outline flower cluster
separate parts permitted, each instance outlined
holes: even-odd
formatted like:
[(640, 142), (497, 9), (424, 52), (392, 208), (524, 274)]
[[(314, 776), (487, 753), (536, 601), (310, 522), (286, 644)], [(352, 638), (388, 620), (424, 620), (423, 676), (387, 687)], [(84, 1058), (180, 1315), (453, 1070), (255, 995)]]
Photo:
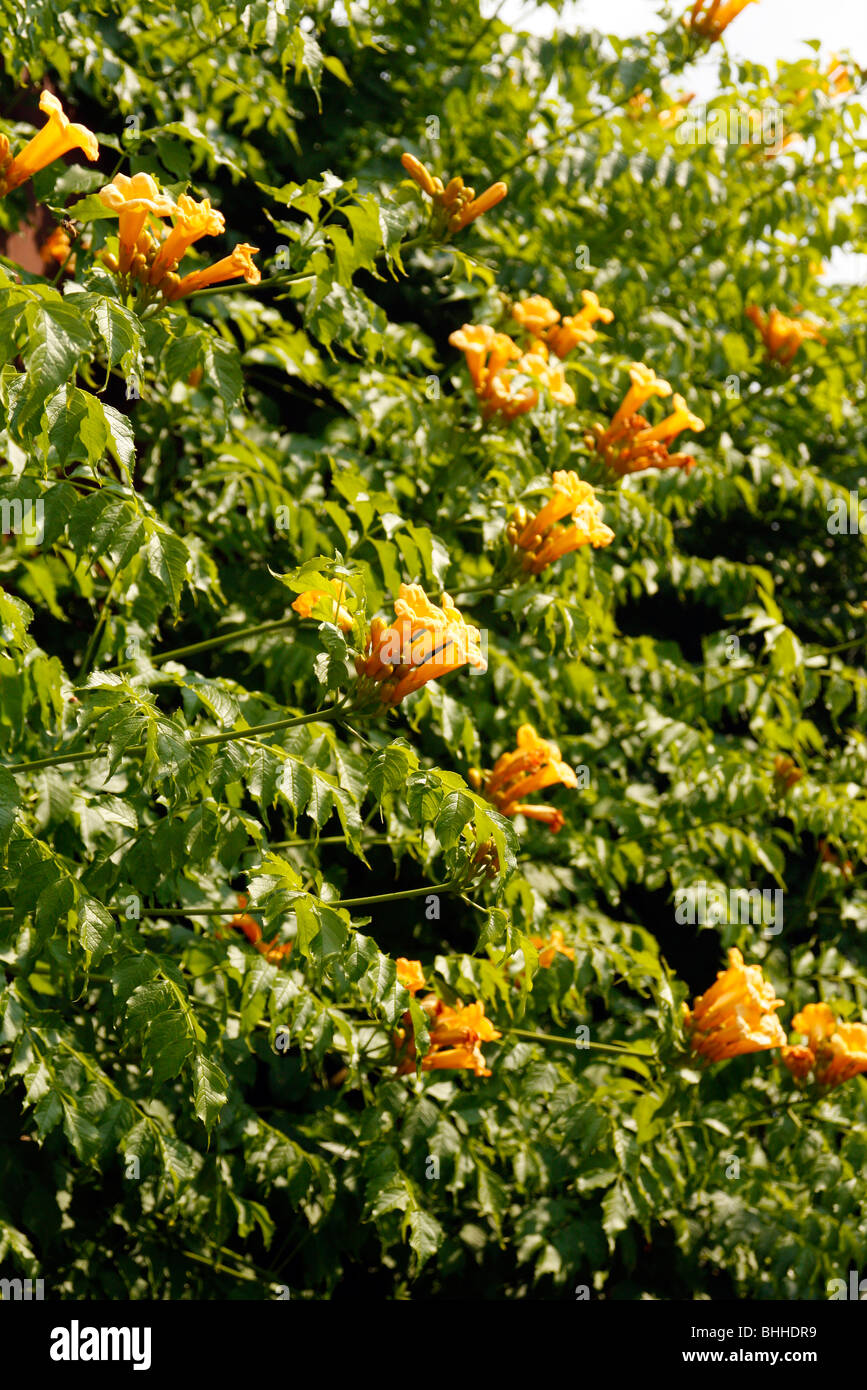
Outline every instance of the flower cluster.
[(775, 1011), (784, 1006), (785, 1000), (776, 999), (773, 986), (764, 980), (760, 966), (746, 966), (740, 951), (734, 948), (728, 952), (729, 968), (719, 972), (715, 983), (695, 1001), (692, 1011), (686, 1009), (684, 1021), (693, 1051), (710, 1061), (717, 1061), (748, 1053), (785, 1046), (786, 1037)]
[(48, 115), (47, 123), (14, 158), (11, 154), (11, 147), (8, 138), (0, 134), (0, 198), (28, 180), (36, 173), (73, 149), (81, 149), (89, 161), (95, 161), (99, 153), (98, 142), (95, 135), (83, 125), (70, 122), (58, 98), (45, 90), (40, 94), (39, 109)]
[(576, 314), (561, 319), (560, 313), (546, 297), (536, 294), (513, 304), (512, 316), (530, 335), (531, 341), (526, 350), (530, 354), (539, 355), (541, 346), (548, 349), (561, 359), (565, 358), (578, 343), (593, 343), (599, 337), (593, 326), (598, 321), (609, 324), (614, 318), (613, 311), (602, 305), (594, 292), (586, 290), (582, 292), (583, 308)]
[[(596, 548), (605, 547), (614, 540), (614, 533), (602, 520), (602, 509), (591, 484), (581, 480), (575, 471), (554, 471), (551, 497), (535, 515), (530, 515), (522, 505), (515, 508), (506, 529), (507, 540), (518, 551), (524, 552), (521, 562), (522, 569), (537, 575), (547, 566), (567, 554), (588, 544)], [(563, 527), (557, 523), (568, 517), (571, 524)]]
[(560, 785), (574, 789), (578, 784), (575, 771), (562, 760), (558, 745), (539, 737), (532, 725), (526, 724), (518, 729), (516, 750), (502, 755), (484, 779), (475, 771), (470, 775), (471, 784), (481, 789), (483, 794), (500, 813), (509, 818), (522, 813), (526, 818), (546, 824), (553, 833), (559, 832), (565, 822), (562, 812), (555, 807), (525, 802), (523, 798), (551, 786)]
[(684, 17), (684, 22), (691, 32), (714, 41), (718, 40), (728, 26), (752, 0), (695, 0), (689, 15)]
[(767, 360), (777, 362), (782, 366), (790, 365), (804, 340), (813, 339), (825, 344), (826, 339), (821, 336), (817, 326), (806, 320), (785, 316), (773, 306), (766, 316), (757, 305), (749, 305), (744, 312), (757, 328), (765, 344)]
[[(478, 1001), (465, 1006), (457, 999), (455, 1008), (448, 1006), (434, 994), (429, 994), (418, 1002), (428, 1018), (430, 1048), (420, 1063), (423, 1071), (447, 1069), (471, 1069), (478, 1076), (491, 1076), (481, 1049), (481, 1043), (499, 1040), (502, 1035), (485, 1016), (484, 1004)], [(396, 1031), (394, 1042), (397, 1052), (397, 1075), (416, 1071), (416, 1053), (410, 1013), (406, 1012), (402, 1020), (404, 1027)], [(425, 984), (420, 962), (400, 958), (397, 962), (399, 980), (413, 995)]]
[(448, 594), (442, 594), (441, 608), (432, 603), (420, 586), (402, 584), (394, 604), (395, 618), (392, 624), (376, 617), (372, 622), (364, 655), (357, 658), (356, 667), (359, 677), (378, 685), (380, 700), (395, 707), (409, 694), (431, 681), (467, 665), (481, 671), (486, 669), (479, 630), (466, 622)]
[(494, 207), (506, 196), (508, 189), (504, 182), (496, 182), (477, 197), (473, 188), (464, 185), (462, 178), (454, 176), (445, 187), (439, 178), (431, 175), (425, 166), (409, 152), (402, 154), (401, 163), (417, 185), (432, 201), (432, 230), (434, 234), (447, 236), (462, 230), (477, 218)]
[[(200, 202), (183, 193), (176, 200), (161, 190), (150, 174), (138, 173), (130, 177), (119, 173), (98, 195), (105, 207), (118, 215), (118, 254), (103, 253), (101, 260), (120, 280), (127, 293), (136, 286), (145, 301), (161, 295), (164, 301), (172, 302), (213, 285), (241, 277), (248, 283), (257, 284), (262, 276), (251, 258), (259, 249), (242, 242), (227, 256), (203, 269), (191, 272), (182, 277), (177, 274), (178, 267), (190, 248), (203, 237), (220, 235), (225, 229), (224, 217), (205, 199)], [(172, 228), (166, 229), (163, 221), (172, 218)]]
[(667, 397), (673, 393), (668, 382), (656, 376), (652, 369), (640, 363), (633, 363), (629, 368), (630, 386), (623, 401), (607, 427), (597, 426), (587, 437), (587, 443), (601, 455), (608, 467), (621, 476), (651, 469), (660, 470), (681, 466), (688, 473), (695, 464), (694, 457), (685, 453), (669, 454), (668, 444), (685, 429), (702, 431), (705, 423), (690, 411), (684, 398), (678, 394), (673, 395), (673, 412), (653, 427), (639, 411), (654, 396)]
[(867, 1024), (840, 1022), (826, 1003), (809, 1004), (792, 1018), (792, 1029), (806, 1038), (803, 1044), (789, 1045), (776, 1012), (785, 1002), (776, 998), (773, 986), (764, 980), (760, 967), (745, 965), (738, 949), (729, 950), (729, 969), (719, 972), (716, 983), (695, 1001), (692, 1011), (685, 1008), (685, 1026), (694, 1052), (713, 1062), (740, 1055), (780, 1047), (783, 1063), (798, 1083), (810, 1080), (821, 1090), (829, 1090), (867, 1070)]
[(575, 405), (574, 390), (566, 383), (563, 367), (558, 363), (550, 364), (547, 345), (539, 340), (534, 341), (530, 350), (525, 353), (509, 335), (495, 331), (490, 325), (464, 325), (450, 335), (449, 342), (464, 352), (473, 387), (485, 418), (498, 414), (508, 421), (536, 407), (542, 387), (557, 404)]
[(811, 1072), (816, 1085), (823, 1090), (831, 1089), (861, 1073), (867, 1072), (867, 1026), (861, 1023), (847, 1024), (839, 1021), (826, 1003), (808, 1004), (792, 1019), (792, 1029), (806, 1037), (805, 1045), (784, 1046), (781, 1054), (784, 1065), (798, 1081), (808, 1080)]

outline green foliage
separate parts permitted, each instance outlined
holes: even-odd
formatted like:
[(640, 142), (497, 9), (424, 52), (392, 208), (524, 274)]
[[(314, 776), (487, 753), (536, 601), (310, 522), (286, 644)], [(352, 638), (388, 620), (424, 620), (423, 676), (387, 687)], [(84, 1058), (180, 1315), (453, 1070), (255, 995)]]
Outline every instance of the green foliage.
[[(865, 1079), (823, 1097), (799, 1091), (772, 1051), (706, 1068), (685, 1055), (681, 1005), (710, 986), (732, 946), (761, 967), (792, 1014), (821, 997), (852, 1023), (867, 1007), (867, 528), (832, 531), (831, 510), (859, 490), (867, 517), (864, 289), (817, 278), (813, 263), (864, 246), (865, 202), (850, 196), (864, 150), (859, 84), (841, 105), (806, 59), (773, 73), (720, 56), (720, 93), (708, 113), (778, 104), (807, 145), (775, 155), (754, 143), (682, 143), (658, 118), (702, 45), (679, 24), (627, 43), (587, 32), (517, 36), (470, 0), (226, 4), (82, 5), (0, 2), (1, 104), (13, 152), (29, 137), (43, 83), (101, 140), (99, 168), (58, 161), (0, 201), (4, 236), (26, 223), (29, 194), (76, 231), (76, 267), (42, 278), (0, 258), (0, 1261), (4, 1274), (43, 1275), (55, 1298), (298, 1297), (573, 1299), (576, 1284), (603, 1298), (818, 1298), (860, 1258)], [(100, 254), (117, 255), (118, 224), (95, 194), (119, 169), (220, 207), (228, 230), (193, 265), (252, 243), (264, 278), (165, 304), (125, 296)], [(466, 321), (517, 334), (510, 302), (538, 293), (573, 314), (591, 289), (616, 317), (564, 362), (574, 406), (545, 398), (519, 419), (483, 418), (450, 334)], [(487, 671), (459, 668), (389, 710), (357, 680), (371, 619), (391, 613), (402, 583), (449, 595), (487, 639)], [(691, 444), (695, 469), (606, 475), (590, 444), (624, 398), (632, 361), (652, 365), (707, 423)], [(504, 532), (515, 506), (540, 509), (558, 469), (592, 480), (615, 540), (529, 573), (516, 569)], [(559, 834), (488, 803), (480, 780), (529, 722), (588, 778), (543, 794), (565, 819)], [(479, 1000), (501, 1036), (484, 1044), (485, 1073), (424, 1068), (434, 1021), (397, 975), (398, 957), (422, 961), (428, 986), (447, 1006)], [(399, 164), (406, 150), (446, 182), (509, 183), (508, 198), (455, 236), (432, 236), (427, 203)], [(782, 891), (782, 931), (739, 920), (680, 925), (674, 903), (701, 889)], [(788, 369), (769, 361), (743, 310), (753, 304), (822, 320), (822, 340), (804, 342)], [(290, 604), (336, 582), (349, 618), (301, 617)], [(261, 940), (229, 924), (241, 893)], [(786, 788), (779, 758), (804, 774)], [(398, 1071), (397, 1032), (413, 1061)]]

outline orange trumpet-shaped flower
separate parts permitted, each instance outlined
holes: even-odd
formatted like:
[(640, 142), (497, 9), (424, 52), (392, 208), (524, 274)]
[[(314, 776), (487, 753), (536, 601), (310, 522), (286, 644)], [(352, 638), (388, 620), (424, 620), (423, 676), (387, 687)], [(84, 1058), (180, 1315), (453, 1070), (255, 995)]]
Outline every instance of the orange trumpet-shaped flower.
[(403, 958), (396, 958), (397, 980), (413, 995), (420, 989), (424, 987), (425, 982), (423, 970), (420, 962)]
[(519, 357), (514, 368), (505, 368), (491, 375), (481, 396), (483, 415), (489, 416), (499, 412), (507, 421), (526, 413), (538, 403), (540, 387), (546, 390), (552, 400), (561, 405), (572, 406), (575, 402), (575, 393), (566, 381), (563, 369), (559, 364), (552, 366), (548, 363), (546, 345), (535, 341), (531, 351)]
[(253, 917), (245, 913), (237, 913), (230, 919), (229, 926), (242, 932), (252, 944), (258, 946), (262, 939), (262, 929)]
[(704, 422), (690, 411), (684, 398), (676, 393), (673, 398), (674, 411), (656, 426), (637, 431), (632, 437), (631, 444), (637, 448), (655, 441), (667, 442), (686, 428), (699, 433), (705, 428)]
[(552, 477), (552, 495), (539, 512), (528, 521), (517, 537), (515, 543), (522, 548), (528, 549), (557, 522), (570, 514), (595, 496), (592, 486), (580, 479), (575, 471), (555, 471)]
[(10, 146), (6, 137), (0, 137), (0, 197), (21, 185), (36, 173), (73, 149), (81, 149), (90, 162), (97, 159), (99, 152), (98, 142), (95, 135), (83, 125), (70, 122), (58, 98), (44, 90), (39, 99), (39, 109), (48, 115), (48, 120), (43, 127), (14, 158), (10, 158)]
[[(492, 1073), (487, 1067), (479, 1044), (500, 1039), (502, 1035), (485, 1015), (484, 1003), (477, 1002), (464, 1006), (459, 999), (454, 1009), (432, 994), (419, 1001), (429, 1020), (430, 1049), (422, 1060), (422, 1070), (451, 1069), (472, 1069), (476, 1075), (488, 1076)], [(398, 1075), (415, 1071), (415, 1047), (410, 1026), (410, 1014), (403, 1016), (404, 1028), (398, 1031), (395, 1037), (400, 1060), (397, 1069)]]
[(635, 363), (630, 368), (630, 388), (608, 427), (597, 426), (586, 436), (587, 442), (601, 454), (607, 465), (620, 476), (650, 469), (660, 470), (681, 466), (687, 473), (694, 465), (694, 459), (688, 454), (670, 454), (666, 443), (685, 428), (698, 431), (704, 429), (704, 422), (690, 411), (683, 397), (674, 395), (674, 412), (656, 426), (651, 426), (646, 418), (637, 412), (654, 395), (665, 397), (671, 394), (671, 386), (643, 364)]
[(466, 325), (450, 334), (449, 342), (464, 352), (473, 387), (485, 413), (492, 413), (509, 395), (503, 384), (504, 369), (509, 362), (520, 359), (522, 355), (519, 347), (508, 335), (496, 332), (490, 325)]
[(790, 1046), (782, 1047), (781, 1052), (782, 1059), (787, 1068), (796, 1080), (805, 1080), (809, 1075), (815, 1063), (815, 1055), (810, 1047), (804, 1046)]
[(380, 619), (373, 620), (364, 656), (357, 659), (356, 668), (360, 676), (380, 685), (380, 699), (395, 707), (406, 696), (430, 681), (450, 673), (464, 665), (481, 670), (487, 669), (481, 649), (481, 635), (478, 629), (466, 622), (448, 594), (442, 594), (442, 608), (433, 604), (420, 586), (402, 584), (394, 605), (396, 617), (391, 626)]
[(813, 1071), (815, 1083), (823, 1090), (829, 1090), (862, 1073), (867, 1072), (867, 1027), (862, 1023), (847, 1024), (839, 1021), (826, 1003), (809, 1004), (792, 1019), (792, 1028), (806, 1037), (805, 1046), (785, 1046), (782, 1051), (783, 1062), (796, 1079), (805, 1080)]
[(321, 621), (331, 622), (342, 631), (349, 631), (353, 623), (353, 616), (343, 604), (343, 600), (347, 598), (347, 587), (345, 581), (334, 579), (329, 581), (329, 589), (313, 589), (302, 592), (292, 603), (292, 609), (305, 619), (313, 617)]
[(417, 185), (433, 201), (433, 220), (439, 232), (449, 234), (462, 230), (479, 216), (493, 208), (506, 196), (508, 189), (504, 182), (496, 182), (476, 198), (474, 189), (465, 186), (461, 177), (452, 178), (445, 187), (438, 177), (431, 175), (423, 163), (410, 153), (406, 152), (401, 156), (401, 163)]
[(540, 385), (556, 403), (566, 405), (575, 404), (575, 393), (566, 381), (562, 365), (549, 365), (547, 345), (537, 338), (525, 354), (509, 335), (495, 332), (489, 325), (466, 325), (450, 334), (449, 342), (464, 352), (474, 389), (486, 418), (498, 413), (509, 420), (527, 412), (538, 403)]
[(70, 254), (72, 246), (69, 236), (65, 229), (58, 224), (39, 246), (40, 257), (46, 266), (53, 264), (61, 266), (65, 264), (69, 273), (73, 273), (75, 269), (76, 257)]
[(521, 355), (520, 347), (507, 335), (496, 331), (488, 325), (473, 325), (465, 324), (462, 328), (453, 332), (449, 339), (450, 343), (464, 352), (471, 379), (478, 395), (483, 396), (490, 381), (500, 373), (508, 362), (519, 359)]
[(118, 269), (121, 274), (127, 274), (137, 250), (139, 241), (149, 216), (162, 217), (170, 216), (178, 210), (172, 197), (160, 190), (156, 182), (149, 174), (141, 172), (129, 177), (119, 173), (111, 182), (99, 191), (99, 196), (104, 205), (112, 211), (118, 213), (119, 221), (118, 233), (119, 239)]
[(794, 761), (789, 757), (780, 755), (774, 760), (774, 773), (775, 781), (780, 784), (783, 791), (787, 792), (801, 780), (803, 779), (804, 773), (802, 769), (798, 768)]
[(187, 194), (181, 194), (173, 214), (177, 220), (168, 235), (160, 246), (151, 266), (148, 278), (150, 285), (159, 285), (164, 276), (174, 271), (191, 245), (203, 237), (218, 235), (224, 231), (225, 223), (222, 214), (212, 208), (209, 199), (197, 202)]
[(236, 896), (240, 911), (233, 916), (229, 923), (229, 927), (242, 931), (249, 941), (270, 963), (277, 963), (281, 960), (288, 957), (292, 950), (293, 942), (280, 943), (276, 936), (271, 942), (263, 942), (263, 934), (258, 922), (249, 914), (243, 911), (247, 903), (246, 895), (240, 894)]
[[(582, 481), (574, 471), (554, 471), (551, 497), (538, 513), (530, 517), (524, 507), (517, 507), (507, 527), (507, 538), (513, 546), (525, 552), (521, 568), (536, 575), (557, 559), (587, 544), (597, 548), (609, 545), (614, 540), (614, 533), (602, 520), (602, 510), (591, 484)], [(569, 516), (573, 524), (560, 528), (556, 523)]]
[(439, 183), (439, 192), (443, 191), (441, 181), (435, 181), (423, 163), (410, 153), (406, 152), (401, 155), (401, 164), (425, 194), (432, 198), (437, 194), (437, 183)]
[(596, 293), (585, 289), (582, 293), (583, 308), (579, 311), (578, 318), (590, 325), (598, 320), (606, 324), (612, 322), (615, 316), (611, 309), (601, 304)]
[[(448, 1049), (439, 1049), (428, 1053), (423, 1059), (421, 1068), (425, 1071), (440, 1069), (472, 1069), (477, 1076), (489, 1076), (493, 1073), (484, 1066), (484, 1057), (477, 1043), (472, 1046), (463, 1045)], [(398, 1067), (398, 1074), (415, 1070), (414, 1063), (407, 1061)]]
[(689, 16), (684, 16), (684, 21), (691, 32), (696, 33), (713, 41), (719, 39), (730, 23), (740, 14), (747, 5), (758, 0), (695, 0)]
[(665, 443), (660, 441), (653, 441), (634, 447), (628, 442), (631, 435), (647, 428), (649, 422), (640, 414), (631, 419), (626, 439), (609, 448), (599, 448), (599, 425), (585, 437), (588, 446), (597, 448), (608, 466), (619, 476), (650, 470), (662, 471), (672, 468), (682, 468), (687, 475), (695, 465), (695, 457), (686, 453), (670, 454)]
[(528, 349), (528, 353), (546, 358), (548, 348), (562, 359), (580, 342), (593, 342), (597, 336), (592, 326), (596, 321), (611, 322), (614, 316), (611, 310), (601, 305), (595, 292), (584, 290), (582, 294), (583, 307), (578, 314), (561, 320), (560, 312), (542, 295), (533, 295), (512, 305), (512, 316), (536, 339)]
[(805, 320), (787, 317), (772, 307), (767, 317), (756, 304), (746, 307), (745, 313), (757, 328), (765, 344), (767, 360), (779, 362), (783, 366), (789, 366), (804, 340), (813, 339), (825, 344), (826, 339), (822, 337), (817, 326)]
[(829, 91), (832, 96), (838, 96), (854, 91), (854, 86), (850, 71), (846, 65), (837, 54), (831, 54), (828, 67), (824, 75), (825, 79), (825, 90)]
[(773, 986), (764, 980), (760, 966), (745, 966), (741, 952), (733, 947), (728, 954), (729, 968), (718, 973), (716, 982), (695, 1001), (692, 1011), (686, 1010), (684, 1023), (690, 1038), (692, 1050), (710, 1061), (717, 1061), (743, 1054), (785, 1046), (786, 1037), (775, 1011), (783, 1006), (785, 1001), (776, 999)]
[(546, 338), (547, 346), (562, 360), (580, 343), (592, 343), (598, 336), (588, 322), (579, 315), (567, 316), (547, 333)]
[(540, 295), (533, 295), (523, 300), (517, 301), (512, 305), (512, 314), (516, 321), (534, 337), (542, 337), (546, 330), (557, 323), (560, 318), (560, 314), (548, 299)]
[[(548, 807), (525, 803), (522, 798), (551, 786), (560, 785), (575, 789), (579, 783), (572, 768), (562, 760), (559, 746), (538, 736), (533, 726), (526, 724), (517, 729), (516, 750), (501, 755), (482, 785), (482, 793), (504, 816), (511, 818), (518, 814), (545, 822), (555, 834), (565, 823), (561, 812)], [(477, 775), (478, 784), (482, 783), (481, 777)]]
[(257, 254), (260, 249), (249, 244), (241, 243), (236, 246), (230, 255), (201, 270), (192, 272), (181, 278), (171, 288), (166, 296), (168, 300), (175, 301), (197, 291), (225, 281), (241, 277), (249, 284), (258, 284), (261, 280), (261, 272), (251, 259), (252, 255)]
[(652, 369), (640, 363), (633, 363), (629, 370), (631, 385), (621, 405), (616, 412), (609, 425), (600, 438), (600, 445), (607, 447), (627, 431), (628, 423), (652, 396), (671, 396), (672, 388), (668, 382), (658, 377)]
[(514, 808), (514, 814), (522, 814), (526, 819), (536, 821), (546, 826), (554, 834), (559, 833), (565, 824), (565, 817), (559, 808), (541, 804), (527, 803), (517, 803)]
[(532, 944), (536, 947), (539, 952), (538, 964), (540, 968), (550, 968), (556, 955), (560, 954), (574, 960), (575, 954), (574, 949), (566, 945), (561, 931), (554, 929), (547, 941), (540, 936), (531, 937)]
[(489, 211), (505, 198), (508, 192), (508, 187), (503, 181), (497, 181), (476, 198), (466, 203), (453, 215), (448, 224), (448, 232), (455, 232), (463, 229), (480, 216)]

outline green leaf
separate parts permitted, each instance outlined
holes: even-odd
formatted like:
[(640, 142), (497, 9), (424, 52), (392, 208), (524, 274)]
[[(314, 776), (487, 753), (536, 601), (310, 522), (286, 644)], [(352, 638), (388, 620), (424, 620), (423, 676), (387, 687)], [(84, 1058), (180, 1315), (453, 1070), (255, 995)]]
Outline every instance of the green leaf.
[(111, 916), (105, 908), (93, 898), (85, 897), (76, 910), (77, 914), (79, 940), (89, 961), (97, 965), (111, 945), (116, 931), (115, 924)]
[(194, 1058), (193, 1067), (195, 1087), (195, 1105), (196, 1113), (209, 1131), (212, 1129), (228, 1099), (227, 1078), (217, 1064), (199, 1052)]
[(409, 1230), (409, 1243), (418, 1258), (418, 1268), (420, 1268), (437, 1253), (445, 1240), (445, 1232), (440, 1223), (431, 1215), (421, 1209), (414, 1209), (409, 1214), (408, 1220)]
[(0, 766), (0, 850), (5, 849), (10, 837), (15, 820), (19, 801), (19, 793), (17, 784), (13, 775)]

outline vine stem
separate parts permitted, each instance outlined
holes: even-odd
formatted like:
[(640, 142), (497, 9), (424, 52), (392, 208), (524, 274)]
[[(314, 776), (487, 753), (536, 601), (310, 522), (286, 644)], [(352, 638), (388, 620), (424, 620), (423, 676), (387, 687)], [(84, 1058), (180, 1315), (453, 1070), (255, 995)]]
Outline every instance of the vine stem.
[(295, 615), (235, 630), (210, 639), (161, 652), (150, 657), (151, 664), (157, 665), (169, 660), (194, 654), (219, 647), (233, 641), (276, 631), (291, 625), (297, 620)]
[(495, 10), (485, 22), (475, 37), (470, 39), (468, 43), (452, 61), (461, 66), (466, 62), (492, 26), (505, 6), (507, 0), (501, 0)]
[(410, 250), (431, 240), (427, 230), (399, 244), (396, 249), (400, 253)]
[(800, 1107), (815, 1105), (817, 1100), (822, 1098), (815, 1096), (804, 1096), (797, 1099), (780, 1101), (756, 1111), (747, 1116), (736, 1129), (732, 1131), (731, 1137), (735, 1138), (746, 1129), (765, 1123), (769, 1123), (776, 1119), (782, 1118), (781, 1113), (773, 1113)]
[[(514, 1028), (503, 1028), (503, 1032), (511, 1036), (516, 1036), (547, 1044), (564, 1045), (574, 1048), (578, 1045), (576, 1039), (540, 1033)], [(654, 1060), (652, 1054), (639, 1053), (619, 1045), (588, 1042), (587, 1048), (609, 1053), (615, 1056), (621, 1056), (649, 1062)], [(580, 1046), (579, 1051), (586, 1050)]]
[[(350, 899), (321, 900), (324, 907), (347, 908), (400, 900), (440, 893), (456, 891), (461, 885), (457, 880), (451, 880), (441, 884), (427, 885), (417, 888), (390, 893)], [(180, 908), (142, 908), (139, 915), (143, 917), (228, 917), (234, 915), (233, 909), (229, 907), (198, 907), (192, 906)], [(15, 909), (11, 907), (0, 907), (0, 914), (11, 914)]]
[(830, 655), (861, 646), (867, 646), (867, 632), (863, 636), (848, 642), (839, 645), (820, 649), (819, 653), (810, 653), (807, 655)]
[[(632, 88), (621, 98), (604, 109), (595, 112), (561, 132), (557, 132), (548, 140), (521, 153), (518, 157), (501, 169), (501, 176), (507, 176), (535, 155), (544, 153), (599, 121), (610, 117), (613, 113), (626, 107), (631, 100), (642, 91), (644, 83), (640, 83)], [(672, 75), (682, 71), (694, 55), (670, 69)]]
[(345, 704), (339, 704), (301, 716), (291, 717), (252, 727), (242, 731), (224, 731), (219, 733), (195, 737), (191, 741), (192, 746), (214, 745), (232, 741), (242, 741), (257, 735), (274, 732), (291, 727), (303, 725), (307, 723), (330, 720), (338, 717), (345, 708)]
[[(192, 292), (170, 303), (177, 304), (200, 297), (223, 293), (240, 293), (263, 290), (270, 288), (277, 288), (315, 278), (312, 272), (300, 272), (292, 275), (284, 275), (280, 274), (263, 277), (260, 281), (253, 283), (231, 283), (209, 287)], [(160, 305), (161, 310), (167, 305)]]
[(215, 47), (218, 43), (227, 38), (234, 32), (243, 26), (243, 20), (237, 20), (234, 24), (195, 49), (165, 71), (160, 74), (160, 79), (165, 80), (174, 75), (183, 68), (187, 67), (196, 59)]
[(461, 885), (455, 880), (451, 880), (441, 884), (423, 886), (418, 888), (390, 893), (352, 899), (338, 900), (333, 903), (324, 905), (339, 907), (353, 907), (405, 899), (439, 893), (449, 893), (457, 890)]
[(107, 621), (111, 601), (122, 574), (122, 568), (118, 566), (106, 592), (101, 611), (93, 629), (83, 656), (79, 676), (79, 681), (85, 676), (96, 653)]
[(502, 588), (490, 585), (462, 589), (456, 592), (455, 596), (456, 600), (462, 601), (469, 598), (503, 592)]
[[(242, 730), (231, 730), (213, 734), (196, 736), (189, 741), (189, 747), (200, 747), (234, 741), (243, 741), (304, 724), (325, 721), (338, 718), (347, 705), (339, 704), (306, 714), (274, 721)], [(5, 765), (4, 770), (13, 773), (30, 771), (42, 768), (94, 760), (105, 755), (105, 748), (58, 755), (17, 764)], [(137, 747), (124, 750), (125, 757), (143, 758), (146, 750)]]
[[(340, 835), (320, 836), (317, 840), (310, 837), (300, 837), (283, 841), (268, 842), (267, 849), (296, 848), (316, 848), (321, 845), (342, 844), (346, 843), (349, 838), (345, 833)], [(386, 833), (370, 835), (364, 842), (366, 846), (378, 843), (411, 843), (419, 841), (419, 835), (392, 836)], [(245, 852), (253, 852), (254, 846), (250, 850)]]

